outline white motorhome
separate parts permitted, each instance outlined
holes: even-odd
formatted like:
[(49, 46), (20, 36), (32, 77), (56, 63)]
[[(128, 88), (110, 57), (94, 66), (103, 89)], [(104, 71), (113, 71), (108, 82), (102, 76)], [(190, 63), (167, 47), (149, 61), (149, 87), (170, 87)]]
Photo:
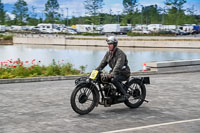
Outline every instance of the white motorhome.
[(10, 28), (10, 30), (18, 31), (22, 31), (23, 30), (23, 26), (18, 26), (12, 25)]
[(162, 24), (151, 24), (149, 25), (148, 26), (148, 30), (152, 31), (153, 32), (157, 32), (161, 30), (162, 30)]
[(120, 33), (125, 34), (130, 31), (132, 30), (132, 26), (130, 25), (128, 26), (120, 26)]
[(176, 25), (163, 25), (162, 28), (162, 30), (167, 31), (176, 30)]
[(4, 25), (0, 25), (0, 32), (5, 32), (6, 30), (6, 26)]
[(94, 30), (94, 25), (85, 25), (77, 24), (76, 27), (76, 31), (79, 33), (85, 33), (83, 32), (93, 33), (95, 29)]
[(133, 31), (138, 30), (147, 30), (148, 28), (148, 26), (146, 25), (136, 24), (136, 26), (132, 28)]
[(182, 30), (189, 33), (192, 33), (194, 28), (193, 29), (194, 25), (186, 24), (187, 25), (182, 26)]
[(103, 33), (112, 33), (119, 34), (120, 32), (120, 24), (106, 24), (104, 25), (103, 26)]
[(49, 24), (41, 23), (43, 24), (39, 24), (34, 28), (37, 29), (41, 32), (46, 33), (55, 33), (60, 31), (58, 30), (56, 25), (54, 24)]

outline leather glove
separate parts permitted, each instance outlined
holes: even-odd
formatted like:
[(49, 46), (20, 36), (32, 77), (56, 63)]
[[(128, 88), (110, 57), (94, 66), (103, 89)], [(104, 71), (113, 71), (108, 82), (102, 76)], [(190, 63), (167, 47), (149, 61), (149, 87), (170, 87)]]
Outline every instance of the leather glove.
[(112, 74), (108, 74), (107, 77), (110, 79), (113, 77)]

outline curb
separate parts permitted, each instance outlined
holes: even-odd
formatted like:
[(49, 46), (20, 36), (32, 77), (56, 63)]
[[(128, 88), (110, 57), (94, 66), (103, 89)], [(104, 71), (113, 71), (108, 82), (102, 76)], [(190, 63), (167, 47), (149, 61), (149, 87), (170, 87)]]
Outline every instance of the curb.
[[(52, 81), (65, 80), (74, 80), (80, 77), (84, 77), (87, 75), (73, 75), (71, 76), (56, 76), (40, 77), (24, 78), (8, 79), (0, 79), (0, 84), (4, 84), (17, 83), (21, 83), (36, 82)], [(143, 72), (135, 72), (131, 73), (131, 76), (146, 76), (153, 75), (168, 74), (184, 73), (191, 73), (196, 72), (198, 71), (179, 72), (162, 72), (150, 71), (147, 71)]]
[(76, 76), (54, 76), (44, 77), (40, 77), (24, 78), (8, 79), (0, 79), (0, 84), (4, 84), (17, 83), (22, 83), (33, 82), (37, 82), (50, 81), (65, 80), (73, 80), (78, 78), (82, 76), (74, 75)]
[[(80, 77), (83, 77), (87, 75), (73, 75), (71, 76), (56, 76), (40, 77), (24, 78), (7, 79), (0, 79), (0, 84), (4, 84), (17, 83), (21, 83), (36, 82), (52, 81), (65, 80), (74, 80)], [(130, 75), (133, 76), (147, 75), (151, 75), (156, 73), (154, 72), (148, 71), (150, 72), (134, 72)]]

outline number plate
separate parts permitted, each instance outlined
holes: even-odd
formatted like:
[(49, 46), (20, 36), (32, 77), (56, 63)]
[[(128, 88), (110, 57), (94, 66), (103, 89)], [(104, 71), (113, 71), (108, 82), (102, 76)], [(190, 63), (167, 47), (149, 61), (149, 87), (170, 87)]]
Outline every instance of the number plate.
[(98, 74), (99, 71), (95, 70), (93, 70), (89, 78), (94, 80)]

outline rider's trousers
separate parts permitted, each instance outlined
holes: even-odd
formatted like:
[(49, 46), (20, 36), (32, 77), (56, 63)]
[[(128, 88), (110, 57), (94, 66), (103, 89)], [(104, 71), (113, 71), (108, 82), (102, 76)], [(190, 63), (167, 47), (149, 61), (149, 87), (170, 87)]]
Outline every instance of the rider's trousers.
[(124, 95), (126, 95), (126, 92), (121, 83), (122, 81), (126, 81), (128, 78), (124, 76), (118, 75), (114, 76), (111, 80), (111, 81), (115, 86), (118, 90), (119, 89), (120, 92)]

